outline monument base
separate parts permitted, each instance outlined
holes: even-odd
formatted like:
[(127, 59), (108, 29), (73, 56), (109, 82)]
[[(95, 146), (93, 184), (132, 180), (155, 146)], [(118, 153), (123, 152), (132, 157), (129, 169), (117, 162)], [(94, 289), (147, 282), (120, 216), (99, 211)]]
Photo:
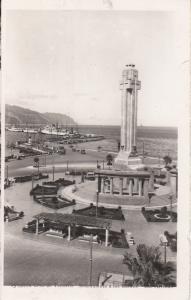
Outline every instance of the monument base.
[(129, 154), (128, 152), (124, 151), (120, 151), (118, 155), (115, 159), (114, 161), (113, 168), (116, 170), (131, 170), (129, 169), (135, 170), (144, 168), (146, 166), (142, 163), (142, 159), (137, 155), (138, 156), (134, 155), (134, 156)]

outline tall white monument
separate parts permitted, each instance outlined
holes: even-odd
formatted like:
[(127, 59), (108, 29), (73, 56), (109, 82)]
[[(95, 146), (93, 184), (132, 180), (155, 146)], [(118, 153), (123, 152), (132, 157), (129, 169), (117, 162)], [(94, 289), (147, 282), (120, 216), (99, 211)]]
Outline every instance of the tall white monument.
[(137, 150), (136, 140), (137, 132), (137, 108), (138, 92), (141, 88), (141, 83), (138, 79), (138, 72), (135, 68), (134, 69), (135, 65), (131, 64), (126, 66), (122, 73), (122, 79), (120, 84), (120, 88), (122, 93), (121, 108), (121, 136), (120, 151), (118, 155), (115, 160), (114, 165), (115, 169), (121, 169), (123, 170), (131, 168), (135, 169), (143, 166), (140, 157), (138, 157)]

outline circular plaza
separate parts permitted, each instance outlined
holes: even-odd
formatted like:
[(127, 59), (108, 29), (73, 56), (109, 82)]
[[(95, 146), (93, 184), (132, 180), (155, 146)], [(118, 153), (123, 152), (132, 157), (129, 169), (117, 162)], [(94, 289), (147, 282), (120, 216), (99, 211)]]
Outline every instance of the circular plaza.
[[(141, 181), (135, 182), (133, 185), (131, 179), (127, 183), (127, 179), (123, 180), (123, 187), (122, 184), (122, 180), (118, 180), (112, 178), (112, 187), (109, 180), (105, 181), (104, 188), (102, 183), (101, 191), (99, 188), (99, 177), (94, 181), (90, 181), (80, 182), (72, 186), (67, 187), (62, 190), (62, 195), (70, 200), (74, 200), (78, 203), (82, 203), (87, 205), (91, 204), (91, 203), (110, 208), (116, 208), (120, 206), (122, 209), (133, 210), (141, 210), (142, 207), (155, 209), (165, 207), (176, 207), (176, 197), (174, 193), (172, 195), (172, 184), (162, 185), (156, 183), (154, 184), (151, 192), (149, 186), (149, 181), (144, 185)], [(136, 191), (136, 185), (138, 185), (138, 189)]]

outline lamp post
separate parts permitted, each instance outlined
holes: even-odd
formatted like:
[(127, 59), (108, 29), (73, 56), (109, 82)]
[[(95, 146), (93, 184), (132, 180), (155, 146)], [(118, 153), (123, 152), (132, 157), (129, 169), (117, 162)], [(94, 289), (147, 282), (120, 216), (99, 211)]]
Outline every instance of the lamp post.
[(99, 196), (99, 192), (97, 189), (96, 194), (96, 217), (97, 219), (98, 211), (98, 206)]
[(167, 242), (164, 242), (164, 263), (166, 266), (166, 259), (167, 255), (166, 252), (167, 246)]
[(172, 220), (172, 203), (173, 195), (171, 194), (169, 195), (170, 205), (170, 210), (171, 222)]
[(167, 256), (167, 249), (168, 241), (165, 235), (164, 234), (160, 234), (160, 244), (164, 249), (164, 264), (166, 264)]
[(178, 197), (178, 172), (177, 170), (176, 177), (176, 197)]
[(8, 169), (8, 164), (6, 167), (6, 172), (7, 184), (8, 182), (9, 175), (8, 172), (9, 174)]
[(52, 156), (52, 161), (53, 167), (52, 168), (53, 174), (52, 172), (53, 178), (53, 183), (54, 181), (54, 173), (55, 169), (54, 162), (54, 153)]
[(54, 175), (55, 167), (53, 166), (52, 170), (53, 168), (53, 183), (54, 181)]
[(91, 233), (90, 240), (90, 252), (89, 263), (90, 261), (89, 268), (89, 286), (92, 286), (92, 274), (93, 260), (93, 252), (92, 254), (93, 250), (92, 252), (93, 248), (93, 236)]
[(33, 175), (32, 173), (32, 191), (34, 187), (34, 182)]

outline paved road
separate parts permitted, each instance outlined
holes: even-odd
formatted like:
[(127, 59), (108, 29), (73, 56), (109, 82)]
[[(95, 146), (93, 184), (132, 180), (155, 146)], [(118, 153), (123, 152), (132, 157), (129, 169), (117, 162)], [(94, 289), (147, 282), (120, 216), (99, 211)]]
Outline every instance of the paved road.
[[(20, 237), (6, 233), (5, 242), (5, 270), (4, 285), (22, 285), (26, 286), (31, 285), (38, 286), (49, 285), (68, 285), (87, 286), (89, 281), (89, 250), (81, 249), (72, 247), (68, 247), (59, 243), (49, 243), (42, 241), (36, 241), (25, 238), (21, 241)], [(99, 273), (104, 271), (117, 272), (123, 272), (128, 274), (128, 270), (126, 266), (122, 264), (122, 255), (114, 254), (104, 251), (101, 252), (97, 251), (93, 251), (93, 269), (92, 284), (97, 286)]]
[[(29, 221), (31, 221), (34, 215), (41, 212), (53, 212), (50, 208), (44, 207), (33, 201), (29, 195), (29, 191), (31, 187), (31, 182), (21, 184), (17, 184), (6, 190), (5, 199), (19, 211), (22, 210), (26, 213), (23, 219), (8, 223), (5, 223), (5, 246), (4, 279), (5, 285), (83, 285), (87, 286), (88, 282), (89, 262), (89, 251), (88, 246), (75, 248), (68, 246), (68, 243), (64, 244), (63, 241), (51, 238), (43, 238), (39, 235), (38, 240), (34, 240), (32, 235), (28, 235), (22, 232), (23, 226)], [(121, 272), (128, 272), (127, 267), (122, 264), (122, 256), (121, 252), (117, 253), (113, 253), (110, 249), (102, 251), (95, 249), (93, 254), (94, 258), (93, 265), (93, 284), (96, 286), (99, 273), (104, 271)], [(70, 213), (74, 207), (67, 207), (58, 211), (61, 212)], [(84, 207), (80, 203), (76, 208)], [(61, 174), (55, 174), (56, 178), (61, 176)]]
[[(19, 211), (22, 210), (25, 212), (25, 217), (21, 220), (5, 224), (5, 248), (4, 281), (5, 285), (82, 285), (87, 286), (89, 273), (89, 250), (70, 247), (55, 241), (51, 243), (39, 238), (39, 241), (30, 239), (23, 235), (22, 228), (25, 223), (31, 220), (34, 215), (41, 212), (52, 211), (51, 209), (44, 207), (33, 201), (29, 194), (31, 187), (31, 182), (21, 184), (17, 184), (6, 190), (5, 199)], [(134, 213), (125, 212), (125, 217), (127, 221), (123, 225), (126, 231), (132, 232), (135, 238), (137, 243), (144, 242), (149, 245), (150, 244), (157, 245), (159, 233), (165, 229), (173, 233), (176, 229), (176, 224), (169, 223), (167, 224), (148, 224), (144, 219), (141, 213), (132, 212)], [(94, 250), (93, 271), (93, 283), (95, 286), (98, 282), (98, 277), (99, 273), (104, 271), (113, 272), (123, 272), (128, 273), (127, 267), (122, 264), (122, 252), (114, 253), (108, 249), (108, 251), (100, 251)], [(18, 171), (19, 161), (9, 163), (12, 165), (12, 174), (15, 173), (14, 176), (18, 175)], [(21, 167), (25, 167), (31, 164), (32, 159), (26, 159)], [(68, 212), (73, 209), (71, 207), (58, 211), (61, 212)], [(76, 161), (80, 161), (83, 155), (76, 154)], [(120, 230), (122, 225), (120, 221), (120, 224), (114, 224), (115, 228)], [(55, 178), (63, 177), (63, 174), (56, 173)], [(89, 156), (84, 156), (84, 161)], [(77, 210), (81, 204), (78, 204)], [(96, 163), (96, 156), (94, 160)]]

